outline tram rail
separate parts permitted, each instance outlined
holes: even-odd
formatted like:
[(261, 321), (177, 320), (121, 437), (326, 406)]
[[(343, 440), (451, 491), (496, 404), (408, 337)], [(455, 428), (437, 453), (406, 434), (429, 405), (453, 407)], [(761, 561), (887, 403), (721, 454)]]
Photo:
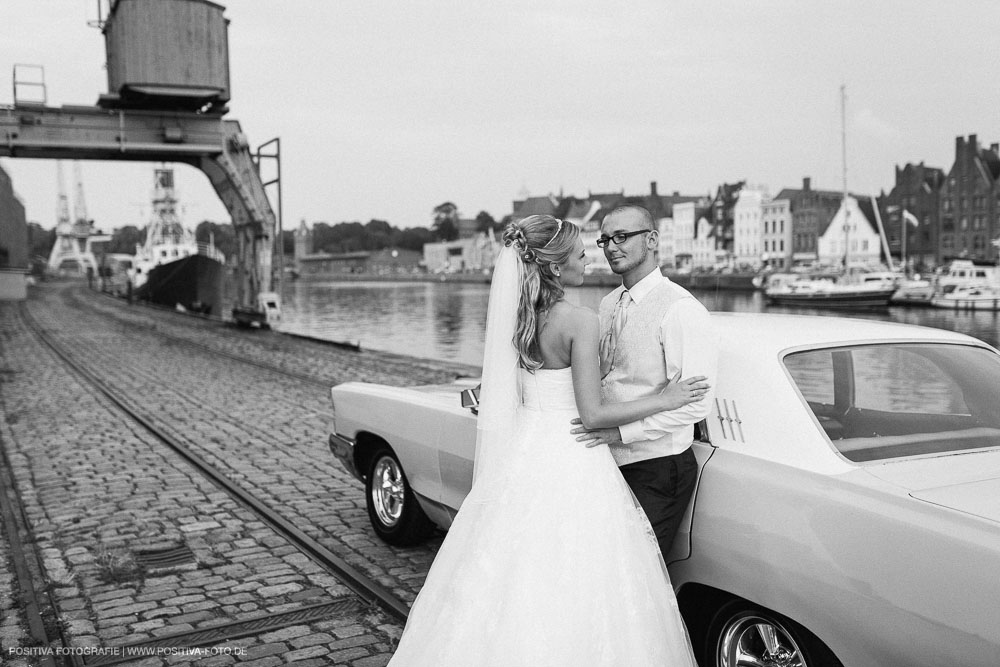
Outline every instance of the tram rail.
[[(371, 577), (352, 566), (335, 553), (307, 534), (277, 511), (233, 481), (221, 470), (207, 461), (198, 453), (159, 425), (156, 418), (114, 387), (77, 361), (69, 351), (37, 322), (23, 302), (20, 306), (20, 314), (29, 330), (75, 373), (149, 433), (183, 458), (202, 475), (210, 480), (254, 514), (258, 518), (319, 565), (332, 574), (361, 599), (377, 605), (395, 620), (404, 621), (409, 611), (408, 605)], [(236, 359), (302, 381), (307, 380), (297, 374), (232, 355)], [(158, 332), (169, 338), (178, 338), (177, 342), (198, 347), (197, 343)], [(314, 378), (308, 380), (316, 384), (329, 385)], [(214, 354), (220, 354), (218, 350), (201, 345)]]

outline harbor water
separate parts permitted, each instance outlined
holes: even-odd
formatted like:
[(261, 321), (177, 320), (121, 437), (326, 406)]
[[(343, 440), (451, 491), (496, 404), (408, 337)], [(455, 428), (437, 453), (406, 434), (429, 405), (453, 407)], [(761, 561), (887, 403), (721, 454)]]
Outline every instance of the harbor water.
[[(486, 283), (384, 282), (353, 282), (300, 280), (286, 282), (283, 291), (283, 331), (341, 343), (357, 344), (364, 348), (481, 366), (489, 287)], [(887, 310), (846, 312), (817, 309), (768, 306), (761, 292), (722, 290), (691, 290), (711, 312), (768, 312), (822, 315), (831, 318), (831, 326), (846, 317), (883, 320), (941, 328), (966, 333), (995, 346), (1000, 342), (1000, 313), (984, 311), (954, 311), (921, 307), (891, 307)], [(596, 310), (603, 295), (610, 290), (606, 287), (581, 287), (567, 291), (568, 300)]]

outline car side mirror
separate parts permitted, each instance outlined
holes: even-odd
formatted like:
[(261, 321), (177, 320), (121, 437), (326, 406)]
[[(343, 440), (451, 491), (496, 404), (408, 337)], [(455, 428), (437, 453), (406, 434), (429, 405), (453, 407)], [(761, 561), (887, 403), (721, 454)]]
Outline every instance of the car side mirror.
[(461, 401), (462, 407), (470, 409), (473, 414), (478, 414), (479, 399), (481, 386), (481, 384), (474, 388), (461, 391)]

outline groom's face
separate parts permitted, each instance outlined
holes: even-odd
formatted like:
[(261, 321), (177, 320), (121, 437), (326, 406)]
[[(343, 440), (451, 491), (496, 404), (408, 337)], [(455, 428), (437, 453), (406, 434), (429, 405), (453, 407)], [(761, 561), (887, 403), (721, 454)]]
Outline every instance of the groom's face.
[[(612, 271), (616, 274), (621, 275), (627, 273), (644, 263), (649, 255), (650, 251), (648, 240), (652, 234), (635, 234), (624, 240), (620, 245), (610, 241), (604, 248), (604, 254)], [(650, 229), (640, 212), (625, 210), (607, 216), (601, 226), (601, 236), (611, 237), (619, 233), (626, 233)]]

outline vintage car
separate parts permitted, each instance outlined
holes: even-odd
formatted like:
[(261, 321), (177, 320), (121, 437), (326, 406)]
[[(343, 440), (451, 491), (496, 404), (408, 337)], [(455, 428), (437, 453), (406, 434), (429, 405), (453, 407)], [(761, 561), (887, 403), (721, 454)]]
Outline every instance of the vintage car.
[[(771, 665), (873, 667), (1000, 666), (1000, 353), (979, 340), (943, 330), (882, 322), (814, 316), (714, 314), (721, 345), (713, 411), (700, 427), (693, 446), (700, 464), (699, 483), (673, 550), (665, 557), (699, 660), (704, 666)], [(377, 535), (399, 546), (423, 539), (435, 526), (446, 530), (471, 486), (476, 417), (459, 395), (476, 385), (475, 379), (449, 385), (405, 389), (352, 382), (332, 388), (336, 433), (329, 438), (332, 452), (365, 483), (368, 509)]]

